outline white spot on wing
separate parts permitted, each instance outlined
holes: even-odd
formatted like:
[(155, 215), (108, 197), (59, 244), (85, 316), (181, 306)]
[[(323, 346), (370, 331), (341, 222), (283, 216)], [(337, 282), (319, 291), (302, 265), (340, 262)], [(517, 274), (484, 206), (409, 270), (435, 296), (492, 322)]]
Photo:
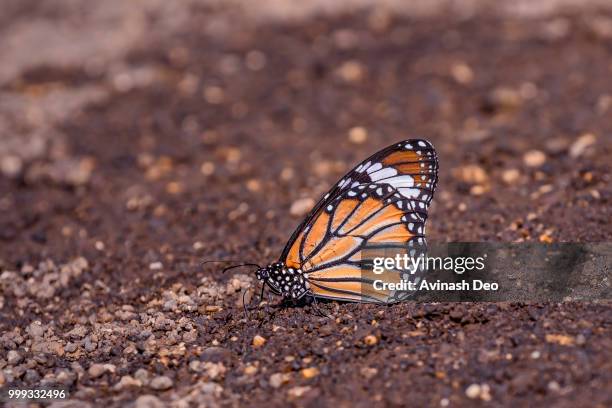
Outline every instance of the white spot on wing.
[(377, 171), (370, 173), (369, 174), (372, 180), (373, 181), (377, 181), (382, 179), (386, 179), (394, 176), (397, 175), (397, 170), (391, 167), (387, 167)]
[(361, 173), (366, 170), (371, 166), (371, 162), (368, 162), (364, 164), (359, 166), (355, 171)]
[(379, 170), (383, 168), (382, 164), (380, 163), (375, 163), (367, 169), (367, 173), (370, 174)]
[(409, 188), (414, 186), (414, 181), (412, 177), (408, 175), (405, 175), (401, 176), (393, 177), (384, 181), (387, 183), (391, 185), (396, 189), (401, 188)]
[(411, 188), (399, 188), (398, 190), (400, 194), (407, 198), (415, 198), (419, 196), (420, 191), (419, 189)]

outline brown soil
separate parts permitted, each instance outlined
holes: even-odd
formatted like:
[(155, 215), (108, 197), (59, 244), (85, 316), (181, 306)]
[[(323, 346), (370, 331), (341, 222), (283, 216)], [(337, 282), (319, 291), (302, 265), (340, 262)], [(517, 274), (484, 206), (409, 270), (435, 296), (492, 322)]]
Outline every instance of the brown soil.
[[(320, 306), (333, 319), (322, 318), (309, 307), (276, 307), (277, 298), (244, 318), (241, 291), (258, 292), (250, 270), (220, 271), (220, 265), (200, 266), (201, 259), (233, 259), (263, 264), (275, 261), (302, 215), (290, 215), (293, 202), (319, 198), (349, 167), (378, 149), (403, 138), (426, 137), (434, 143), (440, 155), (440, 182), (428, 224), (429, 241), (607, 241), (611, 239), (612, 75), (612, 13), (563, 13), (534, 19), (513, 19), (485, 13), (461, 20), (441, 15), (423, 18), (364, 12), (285, 23), (247, 24), (230, 12), (196, 6), (178, 27), (149, 15), (150, 42), (134, 41), (124, 54), (99, 50), (82, 63), (54, 61), (40, 66), (26, 61), (0, 82), (0, 145), (0, 384), (24, 387), (59, 384), (66, 386), (77, 404), (154, 406), (165, 403), (219, 406), (446, 406), (492, 404), (500, 406), (610, 406), (612, 402), (612, 310), (609, 303), (511, 304), (403, 304), (390, 307), (329, 303)], [(41, 18), (69, 24), (46, 8), (27, 10), (14, 6), (5, 32), (17, 32), (20, 22)], [(260, 348), (252, 345), (257, 334), (267, 340)]]

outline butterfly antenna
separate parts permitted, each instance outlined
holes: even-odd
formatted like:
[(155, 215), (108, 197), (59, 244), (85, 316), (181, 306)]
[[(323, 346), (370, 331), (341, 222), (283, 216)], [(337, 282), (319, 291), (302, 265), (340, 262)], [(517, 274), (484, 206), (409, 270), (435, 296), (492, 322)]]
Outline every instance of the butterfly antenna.
[(200, 265), (202, 266), (206, 264), (213, 263), (224, 263), (233, 262), (238, 263), (242, 263), (245, 261), (237, 260), (204, 260), (204, 259), (200, 261)]
[(257, 264), (253, 263), (244, 263), (240, 264), (234, 265), (224, 268), (222, 272), (224, 273), (229, 270), (232, 269), (244, 266), (251, 266), (259, 268), (261, 268), (261, 266)]

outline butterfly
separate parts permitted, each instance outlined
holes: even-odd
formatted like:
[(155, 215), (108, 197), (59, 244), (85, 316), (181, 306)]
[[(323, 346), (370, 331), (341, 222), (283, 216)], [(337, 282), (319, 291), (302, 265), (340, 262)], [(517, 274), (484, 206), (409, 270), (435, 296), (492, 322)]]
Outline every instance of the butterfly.
[(381, 282), (394, 283), (410, 278), (410, 274), (403, 270), (388, 269), (381, 274), (375, 274), (372, 269), (373, 254), (404, 253), (410, 252), (414, 256), (414, 247), (425, 247), (425, 224), (438, 179), (438, 161), (436, 151), (430, 142), (420, 139), (411, 139), (396, 143), (375, 153), (350, 171), (326, 194), (322, 197), (291, 236), (278, 261), (257, 269), (256, 277), (275, 294), (287, 299), (297, 300), (307, 296), (344, 301), (380, 303), (392, 303), (403, 300), (409, 295), (406, 291), (394, 290), (392, 286), (381, 287)]

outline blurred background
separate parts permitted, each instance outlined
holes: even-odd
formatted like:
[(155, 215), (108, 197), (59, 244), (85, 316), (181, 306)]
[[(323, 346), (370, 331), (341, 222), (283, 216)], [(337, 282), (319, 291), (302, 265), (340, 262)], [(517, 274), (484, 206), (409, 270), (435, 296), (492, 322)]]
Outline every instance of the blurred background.
[[(431, 139), (440, 155), (440, 184), (429, 216), (430, 241), (605, 241), (611, 239), (612, 75), (612, 4), (608, 1), (553, 0), (500, 2), (472, 0), (436, 1), (357, 0), (296, 2), (284, 0), (87, 1), (77, 0), (2, 0), (0, 4), (0, 310), (7, 324), (28, 327), (35, 320), (64, 322), (61, 330), (70, 331), (76, 318), (82, 324), (151, 307), (151, 299), (175, 293), (181, 284), (198, 286), (205, 275), (221, 279), (217, 269), (201, 269), (199, 260), (235, 258), (264, 264), (276, 260), (289, 236), (318, 198), (354, 164), (387, 145), (410, 136)], [(96, 349), (64, 339), (43, 349), (52, 354), (72, 343), (61, 362), (106, 361)], [(234, 302), (211, 304), (198, 302), (202, 314), (235, 307)], [(41, 369), (26, 380), (24, 367), (20, 381), (35, 383), (47, 372)], [(24, 363), (19, 358), (5, 367), (5, 379)], [(517, 387), (527, 388), (534, 378), (522, 376)], [(234, 285), (237, 291), (250, 285), (248, 276)], [(4, 346), (20, 344), (5, 338)]]

